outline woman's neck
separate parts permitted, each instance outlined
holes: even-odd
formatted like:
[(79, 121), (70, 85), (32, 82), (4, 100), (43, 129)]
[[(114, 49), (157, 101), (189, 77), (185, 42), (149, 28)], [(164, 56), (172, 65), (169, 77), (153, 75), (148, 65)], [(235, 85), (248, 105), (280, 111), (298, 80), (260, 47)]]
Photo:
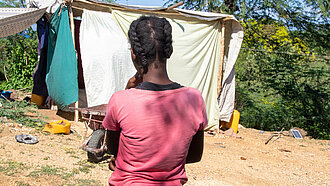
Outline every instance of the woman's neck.
[(166, 61), (163, 63), (158, 61), (154, 61), (156, 62), (151, 63), (148, 68), (148, 72), (145, 74), (143, 74), (143, 81), (151, 82), (156, 84), (165, 85), (173, 83), (169, 78), (167, 73), (166, 66)]

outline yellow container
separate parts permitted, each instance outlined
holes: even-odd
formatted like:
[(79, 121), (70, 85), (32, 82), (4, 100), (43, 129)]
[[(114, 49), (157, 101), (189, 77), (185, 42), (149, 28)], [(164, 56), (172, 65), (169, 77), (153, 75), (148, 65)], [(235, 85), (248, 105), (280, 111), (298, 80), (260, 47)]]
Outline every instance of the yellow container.
[(31, 98), (31, 102), (35, 103), (37, 106), (41, 106), (44, 105), (45, 99), (46, 101), (46, 96), (41, 96), (36, 94), (32, 94)]
[(240, 113), (236, 110), (234, 110), (234, 111), (231, 118), (229, 122), (222, 122), (221, 120), (221, 127), (230, 128), (232, 128), (236, 134), (238, 130), (238, 126), (240, 117)]
[(65, 120), (60, 120), (58, 121), (53, 122), (46, 124), (45, 125), (45, 129), (44, 127), (43, 132), (48, 132), (54, 134), (62, 133), (66, 134), (70, 134), (71, 123), (69, 121)]

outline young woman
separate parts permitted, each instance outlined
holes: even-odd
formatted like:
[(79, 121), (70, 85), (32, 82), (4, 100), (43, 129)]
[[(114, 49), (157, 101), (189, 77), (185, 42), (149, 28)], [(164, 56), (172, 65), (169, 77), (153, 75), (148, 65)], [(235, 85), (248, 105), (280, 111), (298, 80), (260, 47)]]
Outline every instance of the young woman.
[(119, 140), (111, 140), (112, 148), (118, 146), (118, 152), (116, 160), (116, 167), (109, 180), (109, 185), (183, 185), (187, 180), (185, 172), (185, 164), (187, 163), (200, 161), (203, 149), (203, 130), (207, 124), (207, 118), (203, 99), (199, 91), (193, 88), (184, 87), (179, 84), (174, 82), (169, 79), (166, 68), (166, 61), (171, 55), (173, 50), (172, 45), (172, 29), (170, 23), (164, 18), (142, 16), (138, 19), (132, 22), (128, 34), (131, 46), (131, 54), (134, 65), (143, 81), (142, 83), (138, 84), (141, 79), (136, 76), (132, 77), (129, 81), (126, 90), (114, 93), (109, 101), (107, 114), (103, 122), (104, 127), (108, 129), (112, 138), (118, 137)]

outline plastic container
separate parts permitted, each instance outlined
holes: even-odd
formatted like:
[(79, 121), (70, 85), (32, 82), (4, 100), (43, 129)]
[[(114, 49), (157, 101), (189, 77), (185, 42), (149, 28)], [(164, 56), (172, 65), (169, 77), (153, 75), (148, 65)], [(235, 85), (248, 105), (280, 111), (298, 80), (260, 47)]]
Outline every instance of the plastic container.
[(3, 99), (10, 99), (10, 96), (12, 92), (10, 91), (1, 91), (0, 94), (0, 98)]
[(240, 113), (236, 110), (234, 110), (234, 111), (231, 118), (229, 122), (225, 122), (221, 121), (221, 127), (228, 128), (232, 128), (236, 134), (238, 130), (238, 126), (240, 117)]
[(58, 120), (60, 121), (51, 122), (45, 125), (45, 129), (44, 127), (43, 132), (48, 132), (52, 134), (60, 134), (58, 133), (70, 134), (71, 123), (69, 121), (65, 120)]
[(32, 94), (31, 98), (31, 102), (35, 103), (37, 106), (41, 106), (44, 105), (46, 98), (46, 96), (41, 96), (36, 94)]

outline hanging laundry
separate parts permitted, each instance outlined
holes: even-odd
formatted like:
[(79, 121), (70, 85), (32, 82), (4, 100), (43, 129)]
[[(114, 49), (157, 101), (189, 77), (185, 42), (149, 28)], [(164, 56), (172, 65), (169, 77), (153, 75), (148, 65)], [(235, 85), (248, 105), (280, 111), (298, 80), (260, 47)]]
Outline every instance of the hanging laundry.
[(78, 100), (78, 84), (77, 61), (76, 54), (73, 43), (73, 40), (69, 24), (69, 20), (67, 7), (63, 6), (61, 11), (61, 7), (58, 8), (51, 18), (49, 30), (48, 43), (47, 68), (46, 83), (48, 88), (48, 92), (50, 96), (55, 102), (59, 106), (62, 108)]
[(37, 21), (37, 31), (39, 43), (38, 41), (38, 47), (39, 61), (33, 74), (33, 88), (32, 93), (41, 96), (47, 97), (48, 95), (47, 87), (45, 79), (46, 79), (47, 61), (48, 38), (48, 32), (49, 24), (44, 16)]
[(113, 19), (111, 13), (98, 12), (86, 10), (84, 10), (80, 30), (80, 45), (82, 62), (84, 77), (88, 106), (90, 107), (108, 103), (112, 94), (117, 91), (124, 90), (127, 83), (128, 79), (134, 75), (136, 71), (132, 62), (127, 38), (116, 22)]

